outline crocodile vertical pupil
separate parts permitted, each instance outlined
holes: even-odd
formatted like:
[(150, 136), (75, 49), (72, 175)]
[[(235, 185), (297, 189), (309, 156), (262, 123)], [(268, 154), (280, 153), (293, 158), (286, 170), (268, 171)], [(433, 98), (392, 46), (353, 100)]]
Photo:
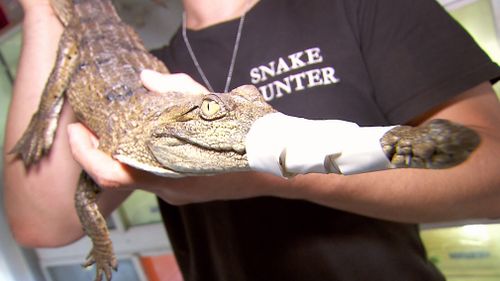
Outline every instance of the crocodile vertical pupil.
[(209, 118), (214, 116), (215, 114), (219, 112), (220, 108), (220, 106), (216, 101), (212, 100), (204, 100), (201, 106), (201, 110), (204, 116)]

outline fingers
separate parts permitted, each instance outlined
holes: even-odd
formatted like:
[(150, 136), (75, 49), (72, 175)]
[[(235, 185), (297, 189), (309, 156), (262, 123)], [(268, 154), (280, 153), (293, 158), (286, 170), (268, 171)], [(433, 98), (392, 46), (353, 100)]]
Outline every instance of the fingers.
[(179, 92), (189, 94), (199, 94), (208, 93), (208, 90), (200, 84), (195, 81), (189, 76), (181, 73), (177, 74), (162, 74), (158, 72), (146, 69), (141, 72), (141, 79), (145, 87), (152, 91), (161, 93), (174, 92)]
[(132, 180), (125, 167), (119, 162), (110, 157), (109, 155), (98, 149), (99, 143), (97, 139), (86, 127), (79, 123), (76, 123), (68, 125), (67, 130), (69, 138), (69, 143), (73, 157), (94, 180), (100, 187), (111, 188), (127, 186), (131, 184)]
[(70, 147), (73, 157), (82, 167), (87, 173), (100, 187), (107, 188), (117, 188), (129, 190), (140, 188), (147, 190), (145, 187), (152, 187), (150, 191), (154, 192), (156, 186), (167, 186), (173, 182), (172, 179), (159, 177), (153, 174), (127, 166), (114, 159), (109, 155), (98, 148), (99, 144), (98, 140), (86, 127), (79, 123), (68, 124), (67, 129)]

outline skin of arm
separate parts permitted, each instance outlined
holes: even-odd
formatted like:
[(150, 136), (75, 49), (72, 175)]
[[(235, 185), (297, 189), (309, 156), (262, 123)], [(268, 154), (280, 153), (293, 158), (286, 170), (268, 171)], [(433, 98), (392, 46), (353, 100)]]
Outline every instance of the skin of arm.
[(474, 129), (481, 135), (481, 144), (466, 162), (450, 169), (438, 170), (404, 169), (382, 171), (343, 177), (324, 175), (308, 178), (307, 176), (297, 177), (292, 180), (293, 190), (300, 190), (296, 196), (324, 205), (368, 216), (395, 221), (418, 223), (477, 218), (500, 218), (500, 178), (498, 174), (500, 167), (500, 104), (489, 83), (485, 82), (463, 93), (442, 107), (428, 114), (411, 125), (417, 125), (432, 119), (448, 119)]
[[(21, 4), (24, 10), (22, 48), (7, 121), (3, 157), (3, 166), (5, 192), (4, 201), (7, 217), (14, 238), (21, 245), (33, 247), (50, 247), (68, 244), (83, 236), (83, 232), (74, 207), (74, 195), (81, 167), (73, 158), (68, 140), (67, 131), (68, 124), (76, 122), (74, 115), (67, 103), (63, 107), (52, 149), (48, 155), (30, 169), (26, 169), (20, 160), (9, 153), (24, 131), (37, 108), (42, 92), (55, 60), (58, 44), (63, 28), (53, 12), (48, 0), (22, 0)], [(108, 188), (101, 193), (99, 199), (99, 208), (105, 217), (122, 203), (134, 189), (130, 188), (122, 188), (115, 190)], [(113, 161), (110, 167), (97, 172), (103, 178), (113, 178), (113, 181), (101, 184), (108, 187), (117, 186), (114, 179), (125, 181), (115, 174), (105, 174), (114, 167), (121, 172), (127, 171), (126, 176), (131, 178), (126, 180), (133, 181), (132, 177), (139, 177), (139, 173)], [(194, 84), (191, 78), (186, 75), (169, 75), (168, 89), (185, 89), (184, 84), (195, 85), (190, 89), (196, 93), (205, 92), (205, 88), (198, 84)], [(89, 141), (95, 141), (92, 135), (87, 132), (86, 136)], [(154, 86), (161, 90), (164, 84)], [(141, 177), (144, 181), (148, 176)]]
[[(46, 0), (25, 0), (21, 1), (25, 14), (23, 22), (23, 32), (21, 56), (13, 89), (13, 95), (8, 115), (3, 155), (4, 167), (5, 206), (8, 220), (14, 237), (20, 244), (27, 246), (55, 246), (67, 244), (82, 236), (83, 232), (77, 217), (73, 199), (77, 181), (81, 169), (79, 165), (72, 157), (67, 139), (66, 130), (67, 123), (76, 122), (69, 106), (64, 106), (52, 150), (49, 155), (28, 170), (24, 166), (21, 161), (8, 154), (27, 126), (32, 115), (36, 110), (42, 92), (55, 60), (58, 40), (62, 32), (62, 27)], [(128, 195), (129, 191), (112, 192), (106, 191), (101, 198), (101, 210), (108, 214)]]
[[(217, 200), (225, 200), (266, 196), (273, 196), (291, 199), (302, 199), (330, 207), (377, 218), (403, 222), (417, 223), (476, 218), (490, 218), (500, 216), (500, 178), (497, 174), (500, 169), (500, 104), (489, 83), (485, 82), (464, 92), (448, 103), (414, 121), (411, 125), (417, 125), (432, 119), (443, 118), (474, 128), (482, 137), (481, 145), (467, 161), (453, 168), (442, 170), (401, 169), (374, 172), (347, 176), (314, 174), (300, 175), (288, 180), (266, 174), (250, 172), (201, 177), (191, 177), (176, 181), (166, 178), (159, 178), (144, 172), (127, 170), (121, 170), (122, 166), (114, 165), (115, 170), (106, 172), (107, 167), (113, 167), (114, 160), (103, 154), (93, 160), (91, 151), (101, 154), (96, 148), (95, 142), (89, 140), (90, 132), (80, 125), (73, 125), (70, 129), (70, 142), (74, 156), (98, 183), (114, 187), (147, 186), (147, 190), (155, 193), (167, 202), (178, 205)], [(152, 81), (143, 80), (146, 86), (154, 89)], [(99, 170), (93, 163), (105, 163)], [(169, 75), (157, 78), (167, 81)]]

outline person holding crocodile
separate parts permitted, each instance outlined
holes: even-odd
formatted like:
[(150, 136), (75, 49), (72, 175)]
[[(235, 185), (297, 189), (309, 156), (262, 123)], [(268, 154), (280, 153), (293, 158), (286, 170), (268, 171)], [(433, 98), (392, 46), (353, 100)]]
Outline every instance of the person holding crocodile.
[[(182, 27), (168, 46), (154, 52), (175, 74), (167, 75), (145, 71), (142, 76), (144, 84), (157, 92), (178, 91), (187, 93), (224, 92), (243, 84), (255, 84), (265, 99), (280, 112), (309, 119), (337, 119), (351, 121), (363, 126), (387, 126), (395, 124), (419, 125), (438, 118), (447, 119), (473, 128), (481, 137), (481, 144), (466, 162), (453, 168), (435, 171), (412, 169), (378, 171), (346, 176), (312, 173), (285, 179), (268, 173), (242, 172), (207, 177), (163, 178), (123, 165), (97, 149), (98, 140), (83, 126), (78, 124), (70, 108), (64, 107), (54, 146), (49, 156), (29, 171), (11, 155), (5, 155), (5, 205), (14, 236), (21, 244), (29, 246), (55, 246), (70, 243), (83, 235), (73, 204), (74, 186), (82, 167), (104, 189), (99, 198), (100, 209), (107, 215), (138, 187), (153, 192), (160, 198), (160, 208), (181, 269), (186, 280), (445, 280), (426, 259), (424, 249), (418, 237), (417, 223), (500, 216), (500, 179), (496, 174), (500, 167), (500, 106), (490, 84), (500, 78), (500, 71), (434, 0), (327, 1), (295, 1), (273, 0), (249, 1), (184, 1), (185, 13)], [(22, 53), (9, 114), (5, 146), (6, 152), (14, 146), (33, 113), (53, 63), (58, 39), (63, 29), (46, 0), (21, 0), (25, 12)], [(279, 134), (266, 137), (280, 140)], [(299, 129), (295, 136), (303, 135)]]

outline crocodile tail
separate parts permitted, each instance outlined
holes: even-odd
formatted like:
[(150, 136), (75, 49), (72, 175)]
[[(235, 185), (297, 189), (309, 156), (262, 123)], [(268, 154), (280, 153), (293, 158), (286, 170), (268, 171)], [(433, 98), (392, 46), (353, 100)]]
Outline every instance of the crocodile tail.
[(64, 26), (67, 26), (71, 19), (73, 15), (73, 0), (50, 0), (50, 3), (55, 12), (57, 16)]

